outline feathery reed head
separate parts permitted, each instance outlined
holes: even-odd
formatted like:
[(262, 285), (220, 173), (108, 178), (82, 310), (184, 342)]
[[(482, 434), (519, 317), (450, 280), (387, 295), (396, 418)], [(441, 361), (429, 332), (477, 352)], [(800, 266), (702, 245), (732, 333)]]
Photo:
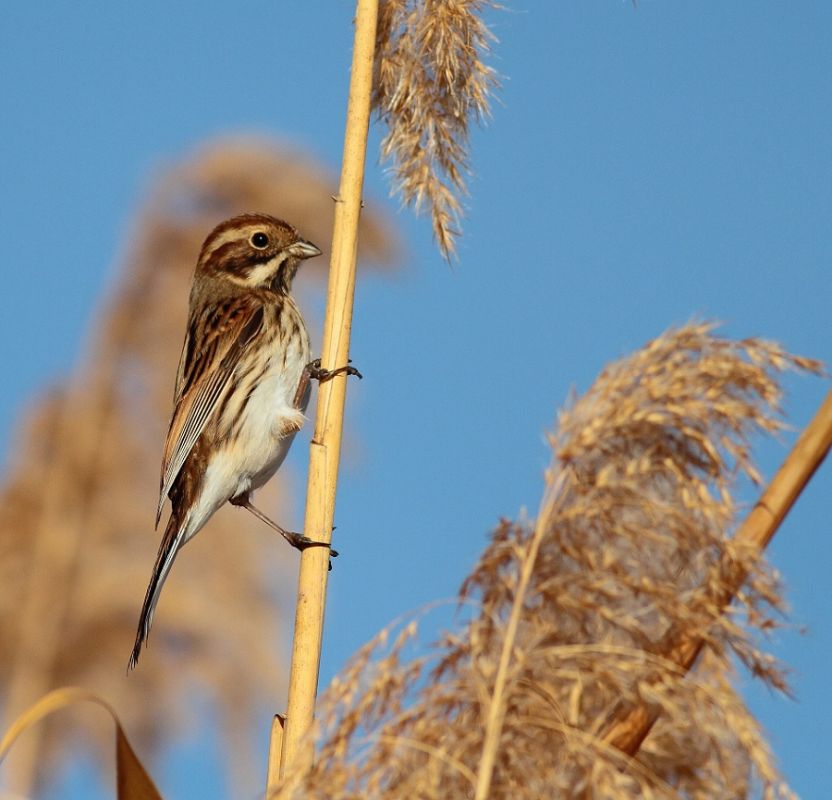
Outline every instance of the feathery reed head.
[(443, 256), (448, 259), (455, 252), (462, 212), (460, 197), (467, 193), (465, 175), (469, 172), (468, 147), (471, 122), (484, 120), (489, 115), (489, 97), (498, 85), (495, 71), (483, 61), (494, 38), (481, 17), (484, 10), (495, 5), (489, 0), (386, 0), (381, 4), (377, 33), (373, 102), (380, 119), (387, 125), (388, 131), (381, 145), (382, 160), (392, 162), (393, 190), (418, 212), (429, 209), (437, 243)]
[[(731, 684), (731, 652), (771, 686), (784, 687), (781, 669), (756, 645), (754, 632), (768, 629), (781, 602), (776, 577), (755, 555), (733, 546), (729, 536), (737, 511), (732, 491), (741, 472), (756, 480), (749, 449), (752, 433), (780, 430), (778, 372), (791, 368), (818, 371), (819, 363), (788, 355), (780, 346), (757, 340), (732, 341), (716, 337), (708, 325), (690, 325), (666, 333), (633, 355), (608, 367), (584, 396), (561, 414), (538, 519), (502, 522), (460, 593), (469, 620), (442, 637), (431, 652), (411, 660), (405, 654), (416, 625), (406, 626), (389, 649), (389, 631), (361, 651), (352, 664), (330, 687), (321, 717), (325, 732), (316, 764), (306, 774), (290, 776), (282, 795), (339, 800), (358, 796), (440, 798), (472, 797), (509, 798), (675, 796), (721, 798), (745, 797), (760, 783), (769, 797), (790, 797), (778, 774), (762, 732)], [(633, 700), (663, 713), (635, 760), (603, 742), (598, 734), (622, 701)], [(742, 564), (749, 576), (735, 613), (724, 615), (713, 599), (714, 566), (726, 557)], [(667, 634), (680, 629), (702, 634), (710, 648), (689, 676), (663, 656)]]

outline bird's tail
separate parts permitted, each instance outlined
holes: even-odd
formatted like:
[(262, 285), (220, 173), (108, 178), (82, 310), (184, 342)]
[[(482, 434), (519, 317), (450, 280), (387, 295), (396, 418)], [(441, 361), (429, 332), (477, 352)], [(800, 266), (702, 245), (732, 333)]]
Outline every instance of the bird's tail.
[(169, 519), (157, 556), (153, 571), (142, 606), (135, 643), (128, 664), (128, 672), (135, 668), (138, 661), (142, 645), (147, 640), (155, 611), (165, 581), (182, 544), (189, 514), (181, 515), (175, 507)]

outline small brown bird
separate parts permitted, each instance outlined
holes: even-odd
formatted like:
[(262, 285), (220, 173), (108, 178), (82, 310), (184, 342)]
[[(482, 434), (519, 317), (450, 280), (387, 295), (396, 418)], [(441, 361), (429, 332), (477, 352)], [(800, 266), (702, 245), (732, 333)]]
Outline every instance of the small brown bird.
[(320, 544), (279, 527), (251, 505), (250, 493), (267, 482), (281, 465), (302, 422), (309, 399), (311, 379), (326, 380), (339, 373), (358, 374), (352, 366), (330, 371), (320, 370), (320, 361), (310, 363), (310, 343), (305, 323), (291, 295), (292, 282), (301, 262), (322, 252), (287, 223), (263, 214), (245, 214), (221, 223), (208, 236), (199, 255), (190, 296), (187, 330), (176, 379), (173, 414), (164, 449), (157, 528), (166, 496), (170, 498), (172, 508), (144, 600), (129, 669), (135, 668), (142, 644), (147, 638), (162, 588), (180, 548), (194, 536), (226, 501), (245, 508), (278, 531), (297, 549)]

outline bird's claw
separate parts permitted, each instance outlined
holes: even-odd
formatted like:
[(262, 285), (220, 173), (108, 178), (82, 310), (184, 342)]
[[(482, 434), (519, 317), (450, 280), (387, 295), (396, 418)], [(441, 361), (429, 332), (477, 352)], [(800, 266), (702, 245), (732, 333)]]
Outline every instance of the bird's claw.
[(311, 547), (325, 547), (330, 549), (332, 557), (337, 557), (338, 552), (333, 549), (330, 544), (326, 542), (313, 540), (302, 534), (287, 531), (286, 539), (292, 546), (301, 551)]
[(331, 557), (338, 557), (338, 551), (334, 550), (329, 543), (320, 541), (315, 541), (304, 535), (286, 530), (285, 536), (286, 540), (294, 547), (302, 552), (304, 550), (311, 547), (324, 547), (329, 548)]
[(327, 381), (340, 374), (351, 375), (363, 379), (362, 373), (356, 368), (350, 365), (353, 360), (349, 359), (349, 364), (332, 370), (326, 369), (321, 366), (321, 359), (315, 359), (307, 365), (307, 369), (311, 378), (317, 379), (320, 382)]

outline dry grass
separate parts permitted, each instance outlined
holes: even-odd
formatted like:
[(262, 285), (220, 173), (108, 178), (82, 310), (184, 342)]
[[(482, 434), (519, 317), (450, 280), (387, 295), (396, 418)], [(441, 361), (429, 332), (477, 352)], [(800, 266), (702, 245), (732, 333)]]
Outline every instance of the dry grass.
[[(408, 644), (417, 633), (413, 622), (395, 636), (389, 630), (365, 648), (329, 690), (321, 714), (323, 731), (317, 764), (308, 773), (291, 775), (278, 796), (339, 800), (349, 798), (592, 798), (673, 797), (700, 798), (789, 797), (759, 726), (732, 685), (732, 665), (738, 661), (773, 688), (786, 689), (782, 669), (760, 647), (760, 635), (774, 625), (782, 607), (776, 575), (752, 552), (735, 547), (729, 537), (740, 511), (733, 496), (738, 478), (759, 479), (750, 458), (750, 437), (780, 431), (778, 374), (786, 369), (819, 370), (818, 363), (790, 356), (776, 345), (758, 340), (732, 341), (716, 337), (707, 325), (691, 325), (669, 332), (603, 372), (589, 392), (561, 414), (537, 520), (503, 521), (460, 593), (465, 619), (423, 656), (410, 657)], [(598, 733), (621, 701), (643, 703), (663, 713), (635, 760), (604, 743)], [(710, 647), (690, 675), (661, 657), (665, 637), (678, 630), (702, 634)], [(721, 614), (713, 567), (726, 559), (738, 564), (749, 576), (730, 613)]]
[(388, 129), (382, 144), (382, 160), (391, 162), (394, 190), (419, 213), (426, 209), (430, 212), (435, 238), (444, 257), (449, 258), (455, 251), (462, 211), (461, 198), (466, 192), (466, 176), (469, 171), (468, 147), (470, 126), (489, 115), (489, 96), (497, 86), (496, 74), (484, 61), (494, 37), (481, 18), (482, 11), (495, 5), (489, 0), (383, 0), (380, 10), (377, 38), (373, 105)]
[[(260, 140), (236, 140), (214, 143), (162, 175), (138, 217), (116, 286), (94, 328), (89, 349), (72, 377), (30, 406), (28, 424), (17, 437), (13, 458), (0, 497), (0, 684), (5, 687), (2, 709), (7, 720), (49, 689), (71, 683), (97, 692), (112, 702), (143, 757), (155, 755), (194, 720), (194, 691), (202, 692), (219, 713), (236, 793), (253, 788), (250, 737), (254, 720), (265, 720), (286, 676), (277, 648), (279, 628), (290, 599), (273, 588), (285, 562), (291, 570), (296, 555), (249, 515), (233, 509), (222, 510), (179, 560), (164, 592), (148, 653), (128, 680), (125, 670), (139, 610), (159, 540), (152, 526), (161, 447), (171, 408), (172, 386), (184, 329), (188, 292), (196, 256), (207, 232), (222, 219), (244, 211), (263, 211), (287, 218), (321, 246), (329, 239), (336, 179), (304, 155)], [(72, 754), (68, 741), (84, 747), (90, 731), (78, 734), (61, 719), (46, 722), (41, 779)], [(371, 208), (364, 214), (363, 254), (368, 262), (386, 263), (396, 248), (388, 227)], [(20, 741), (8, 764), (25, 786), (33, 769), (25, 750), (37, 737), (36, 730)], [(287, 482), (284, 474), (264, 497), (267, 510), (286, 520), (290, 505), (277, 489)], [(102, 725), (98, 755), (103, 763), (110, 754), (111, 733)], [(309, 266), (321, 278), (326, 261), (318, 259)]]

